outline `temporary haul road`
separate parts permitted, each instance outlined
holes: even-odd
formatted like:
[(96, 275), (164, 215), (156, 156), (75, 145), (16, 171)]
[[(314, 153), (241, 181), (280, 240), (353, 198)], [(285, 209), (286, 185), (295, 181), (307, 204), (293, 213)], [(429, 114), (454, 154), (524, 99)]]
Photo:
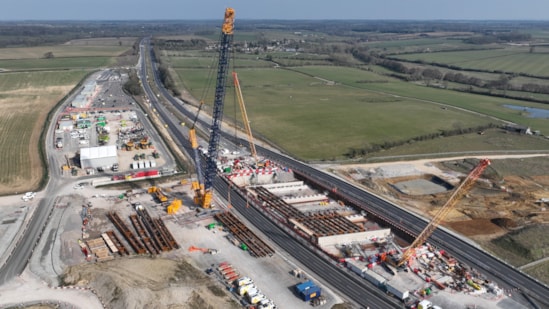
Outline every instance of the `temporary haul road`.
[[(225, 195), (229, 189), (234, 190), (231, 201), (237, 210), (250, 222), (271, 238), (275, 243), (342, 293), (361, 305), (376, 308), (400, 308), (402, 304), (387, 296), (380, 290), (341, 269), (337, 265), (322, 258), (312, 249), (296, 240), (253, 207), (247, 208), (245, 200), (239, 195), (237, 190), (218, 177), (214, 185), (218, 192)], [(459, 260), (490, 276), (504, 288), (519, 288), (533, 307), (549, 308), (549, 288), (543, 284), (483, 251), (470, 243), (442, 229), (437, 229), (430, 239), (431, 243), (447, 250)], [(424, 228), (427, 222), (393, 204), (335, 177), (288, 157), (261, 147), (256, 146), (261, 154), (281, 163), (329, 188), (336, 187), (340, 196), (371, 213), (392, 223), (395, 227), (416, 235)], [(52, 177), (46, 191), (46, 196), (40, 203), (19, 242), (0, 270), (0, 285), (22, 273), (51, 211), (58, 188), (62, 185), (58, 177)], [(178, 142), (191, 154), (188, 140), (181, 131), (182, 127), (160, 105), (146, 81), (146, 63), (142, 56), (140, 73), (145, 90), (154, 106)], [(180, 112), (192, 119), (194, 115), (189, 112), (160, 85), (155, 67), (153, 63), (155, 82), (165, 98), (171, 102)], [(145, 49), (150, 54), (150, 47), (147, 40), (143, 40), (141, 46), (141, 56), (145, 55)], [(204, 128), (210, 125), (203, 122)]]
[[(489, 254), (474, 244), (444, 229), (438, 228), (429, 239), (431, 244), (445, 249), (460, 261), (478, 270), (492, 279), (505, 289), (518, 289), (523, 297), (514, 296), (516, 300), (536, 308), (549, 308), (549, 287), (497, 258)], [(336, 188), (339, 195), (344, 199), (386, 221), (398, 229), (412, 235), (418, 235), (429, 222), (401, 208), (396, 205), (338, 178), (284, 155), (256, 145), (257, 149), (262, 155), (289, 167), (322, 185), (328, 189)], [(309, 249), (293, 239), (258, 212), (242, 206), (243, 200), (239, 200), (240, 205), (236, 205), (237, 210), (258, 228), (268, 235), (281, 247), (316, 273), (335, 285), (341, 292), (361, 304), (364, 300), (364, 295), (369, 295), (370, 304), (379, 297), (387, 299), (384, 295), (380, 295), (378, 289), (371, 286), (364, 286), (344, 281), (340, 278), (334, 281), (332, 271), (345, 275), (337, 266), (328, 263), (319, 257)], [(183, 107), (179, 101), (172, 97), (160, 83), (155, 71), (155, 81), (162, 94), (177, 110), (190, 119), (195, 116)], [(192, 153), (185, 137), (181, 134), (177, 134), (177, 139), (186, 149), (188, 153)], [(218, 179), (215, 184), (221, 194), (229, 189), (223, 181)], [(173, 123), (170, 127), (174, 133), (182, 129)], [(385, 300), (385, 307), (396, 305), (391, 301)], [(142, 46), (150, 51), (150, 47), (146, 40)], [(209, 127), (208, 123), (202, 123), (203, 127)], [(239, 192), (231, 187), (235, 194)], [(332, 274), (329, 276), (321, 276), (328, 273)], [(355, 291), (353, 287), (360, 289)]]

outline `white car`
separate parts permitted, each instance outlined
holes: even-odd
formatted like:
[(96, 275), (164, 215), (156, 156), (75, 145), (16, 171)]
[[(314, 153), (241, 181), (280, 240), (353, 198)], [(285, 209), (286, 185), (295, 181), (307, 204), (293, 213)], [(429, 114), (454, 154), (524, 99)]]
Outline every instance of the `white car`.
[(27, 192), (22, 196), (22, 200), (24, 201), (28, 201), (31, 200), (35, 197), (36, 193), (34, 192)]
[(85, 188), (81, 185), (77, 184), (78, 185), (73, 186), (73, 189), (78, 190), (76, 189), (81, 189)]

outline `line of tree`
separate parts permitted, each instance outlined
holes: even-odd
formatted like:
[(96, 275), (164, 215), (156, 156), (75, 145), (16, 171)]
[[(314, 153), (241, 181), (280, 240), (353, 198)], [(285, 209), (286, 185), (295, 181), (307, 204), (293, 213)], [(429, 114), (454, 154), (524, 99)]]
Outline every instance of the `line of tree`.
[(521, 42), (532, 40), (531, 39), (531, 34), (526, 33), (522, 33), (515, 31), (509, 32), (498, 32), (488, 33), (481, 36), (474, 36), (464, 39), (464, 42), (471, 44), (475, 44), (479, 45), (495, 43)]
[(423, 135), (406, 140), (396, 141), (387, 141), (381, 144), (373, 144), (369, 147), (359, 148), (351, 148), (348, 152), (343, 155), (351, 159), (364, 156), (368, 154), (377, 152), (383, 150), (387, 150), (396, 147), (420, 141), (432, 140), (437, 138), (468, 134), (480, 132), (487, 130), (487, 129), (501, 127), (496, 124), (492, 123), (488, 123), (490, 124), (473, 127), (448, 129)]
[(170, 39), (172, 40), (155, 39), (155, 46), (162, 50), (171, 50), (180, 51), (188, 49), (200, 49), (205, 48), (208, 44), (206, 40), (202, 39), (193, 38), (188, 40), (182, 40)]
[(140, 84), (139, 79), (135, 70), (131, 70), (129, 73), (129, 78), (127, 82), (123, 85), (124, 90), (128, 93), (135, 96), (141, 95), (143, 92)]

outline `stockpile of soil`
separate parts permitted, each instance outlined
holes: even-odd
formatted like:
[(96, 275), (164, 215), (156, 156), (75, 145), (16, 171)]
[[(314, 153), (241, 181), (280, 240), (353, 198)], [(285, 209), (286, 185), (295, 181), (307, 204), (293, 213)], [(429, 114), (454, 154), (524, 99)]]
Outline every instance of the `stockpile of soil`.
[(74, 266), (67, 269), (63, 276), (63, 284), (91, 287), (96, 290), (101, 299), (112, 308), (179, 308), (183, 309), (206, 308), (239, 308), (238, 304), (224, 289), (217, 281), (207, 276), (182, 259), (178, 261), (156, 258), (121, 258), (105, 262)]
[(517, 222), (516, 224), (515, 220), (508, 218), (495, 218), (491, 220), (491, 222), (503, 228), (508, 229), (513, 229), (518, 227)]
[(472, 219), (470, 220), (461, 221), (447, 222), (445, 225), (461, 234), (466, 236), (487, 235), (497, 235), (503, 232), (502, 228), (493, 223), (492, 223), (490, 219)]

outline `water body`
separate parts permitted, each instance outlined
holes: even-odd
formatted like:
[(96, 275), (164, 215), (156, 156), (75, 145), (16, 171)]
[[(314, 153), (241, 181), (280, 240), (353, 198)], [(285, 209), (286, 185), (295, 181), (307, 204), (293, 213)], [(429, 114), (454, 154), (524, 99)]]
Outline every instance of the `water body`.
[(527, 112), (527, 117), (532, 118), (540, 118), (549, 119), (549, 109), (545, 109), (535, 108), (523, 106), (511, 105), (505, 104), (504, 107), (515, 110)]

